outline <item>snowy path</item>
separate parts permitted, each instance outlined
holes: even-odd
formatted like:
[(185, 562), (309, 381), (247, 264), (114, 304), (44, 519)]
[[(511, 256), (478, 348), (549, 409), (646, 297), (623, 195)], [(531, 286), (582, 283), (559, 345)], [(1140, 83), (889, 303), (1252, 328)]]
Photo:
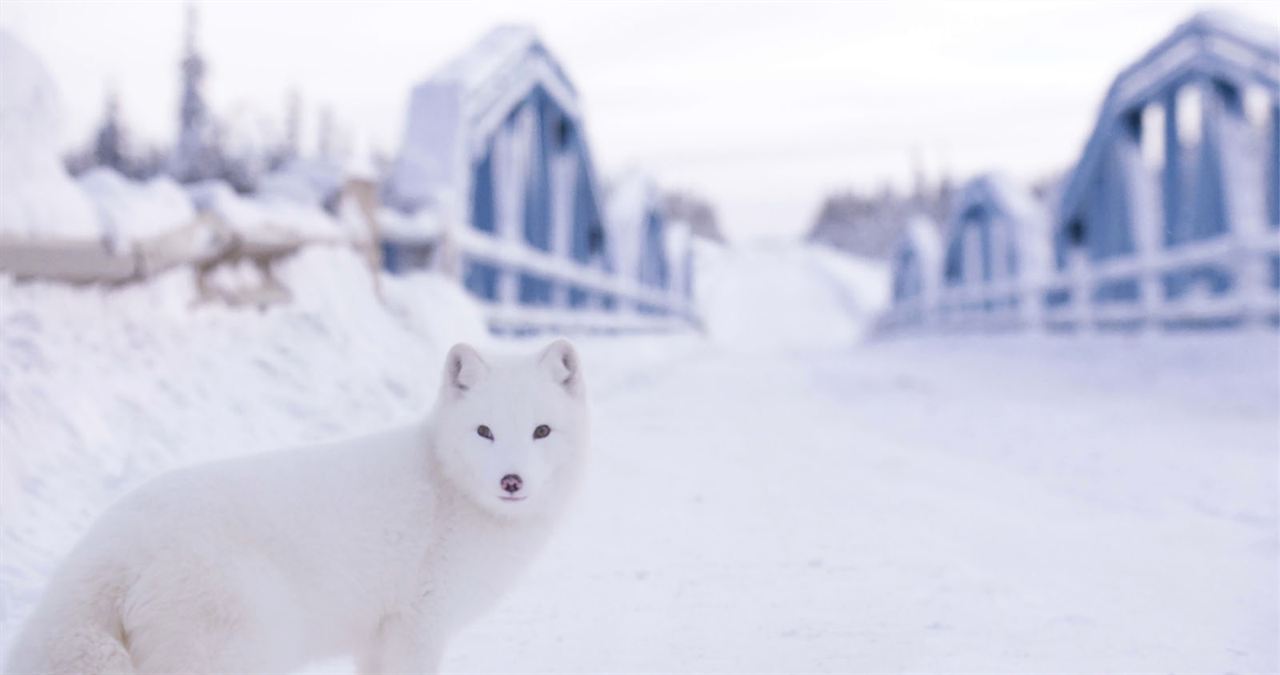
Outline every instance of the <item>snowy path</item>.
[(598, 453), (590, 484), (573, 518), (520, 589), (494, 614), (458, 639), (444, 664), (450, 672), (639, 672), (1269, 672), (1276, 669), (1277, 354), (1273, 335), (1184, 340), (978, 338), (958, 343), (918, 342), (783, 356), (702, 354), (675, 364), (667, 372), (604, 395), (598, 405)]

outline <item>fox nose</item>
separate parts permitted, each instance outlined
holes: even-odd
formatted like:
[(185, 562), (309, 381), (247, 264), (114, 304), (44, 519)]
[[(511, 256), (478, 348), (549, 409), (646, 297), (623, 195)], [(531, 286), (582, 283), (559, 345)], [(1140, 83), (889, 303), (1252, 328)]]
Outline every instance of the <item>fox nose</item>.
[(522, 480), (520, 476), (515, 474), (508, 474), (501, 479), (501, 483), (502, 489), (509, 493), (513, 494), (519, 491), (522, 486)]

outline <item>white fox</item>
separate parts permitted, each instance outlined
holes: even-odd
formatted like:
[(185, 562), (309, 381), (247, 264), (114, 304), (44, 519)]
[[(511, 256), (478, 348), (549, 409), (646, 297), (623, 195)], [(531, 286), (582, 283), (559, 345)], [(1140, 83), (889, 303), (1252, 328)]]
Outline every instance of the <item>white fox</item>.
[(544, 540), (579, 480), (589, 445), (589, 424), (581, 363), (571, 343), (559, 339), (533, 358), (483, 358), (468, 345), (456, 345), (449, 353), (435, 410), (414, 424), (370, 436), (309, 448), (236, 459), (178, 471), (154, 480), (107, 511), (64, 562), (14, 644), (9, 673), (284, 673), (316, 660), (350, 654), (362, 673), (434, 672), (447, 639), (460, 627), (493, 604)]

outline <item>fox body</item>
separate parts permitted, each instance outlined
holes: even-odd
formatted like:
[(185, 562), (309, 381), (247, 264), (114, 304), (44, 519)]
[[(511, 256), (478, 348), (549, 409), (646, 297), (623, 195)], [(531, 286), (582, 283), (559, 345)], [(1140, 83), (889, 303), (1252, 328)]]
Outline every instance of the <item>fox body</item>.
[(541, 545), (577, 484), (589, 446), (586, 398), (579, 358), (569, 342), (556, 341), (532, 358), (484, 358), (467, 345), (456, 345), (447, 356), (440, 393), (433, 411), (411, 424), (364, 437), (302, 449), (268, 453), (179, 470), (151, 481), (106, 512), (62, 564), (14, 645), (7, 670), (11, 673), (171, 673), (288, 672), (315, 660), (353, 654), (362, 673), (435, 671), (446, 641), (456, 630), (493, 605)]

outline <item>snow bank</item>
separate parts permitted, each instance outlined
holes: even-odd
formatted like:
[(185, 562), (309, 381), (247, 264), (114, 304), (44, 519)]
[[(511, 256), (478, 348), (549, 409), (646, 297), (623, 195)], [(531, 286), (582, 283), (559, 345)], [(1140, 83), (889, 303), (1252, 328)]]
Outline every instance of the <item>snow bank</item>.
[(319, 207), (335, 196), (342, 184), (343, 172), (340, 166), (320, 160), (294, 160), (278, 170), (263, 177), (259, 183), (258, 194), (265, 200), (279, 200)]
[(0, 276), (0, 532), (0, 635), (11, 636), (53, 567), (97, 513), (131, 487), (163, 471), (198, 461), (367, 431), (422, 410), (432, 401), (445, 351), (458, 340), (484, 344), (488, 336), (476, 308), (455, 283), (427, 274), (382, 279), (383, 303), (376, 297), (365, 261), (341, 247), (310, 247), (281, 265), (280, 277), (296, 298), (293, 303), (261, 311), (214, 305), (188, 309), (193, 295), (190, 271), (177, 269), (148, 283), (111, 291), (38, 283), (17, 284)]
[(888, 299), (888, 273), (885, 264), (855, 258), (821, 246), (784, 242), (726, 248), (701, 240), (695, 240), (695, 292), (697, 308), (709, 336), (726, 348), (749, 351), (849, 347), (866, 334)]
[(59, 156), (62, 104), (56, 86), (40, 60), (6, 31), (0, 30), (0, 236), (24, 239), (99, 239), (99, 224), (92, 205), (69, 178)]
[(158, 176), (145, 182), (131, 181), (110, 168), (98, 167), (87, 172), (78, 179), (79, 184), (97, 209), (105, 236), (115, 250), (123, 251), (136, 241), (167, 233), (191, 223), (195, 216), (195, 210), (189, 197), (177, 183), (167, 176)]
[(362, 234), (312, 203), (269, 193), (251, 197), (240, 196), (224, 181), (206, 181), (187, 188), (199, 210), (215, 214), (228, 226), (247, 241), (258, 243), (292, 242), (300, 239), (327, 240), (350, 238)]

